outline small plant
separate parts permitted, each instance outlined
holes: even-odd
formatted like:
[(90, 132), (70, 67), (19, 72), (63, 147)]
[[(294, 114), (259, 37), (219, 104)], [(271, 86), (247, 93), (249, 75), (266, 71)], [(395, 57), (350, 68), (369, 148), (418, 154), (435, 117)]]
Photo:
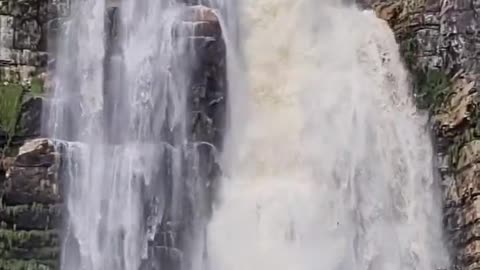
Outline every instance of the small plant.
[(447, 75), (439, 70), (428, 70), (417, 73), (416, 84), (417, 85), (415, 93), (417, 103), (420, 109), (433, 109), (441, 103), (446, 95), (450, 89), (450, 81)]
[(0, 129), (6, 133), (7, 137), (7, 144), (4, 149), (8, 148), (8, 147), (12, 139), (15, 134), (17, 123), (19, 116), (21, 108), (22, 99), (24, 92), (24, 87), (18, 84), (5, 82), (5, 83), (0, 84)]
[(44, 81), (40, 78), (39, 78), (36, 77), (31, 80), (30, 92), (35, 96), (39, 96), (43, 94), (44, 85)]
[(411, 70), (415, 68), (414, 67), (416, 62), (416, 53), (418, 49), (417, 46), (417, 42), (414, 36), (410, 33), (405, 37), (405, 39), (401, 44), (401, 50), (403, 53), (403, 58), (407, 67)]

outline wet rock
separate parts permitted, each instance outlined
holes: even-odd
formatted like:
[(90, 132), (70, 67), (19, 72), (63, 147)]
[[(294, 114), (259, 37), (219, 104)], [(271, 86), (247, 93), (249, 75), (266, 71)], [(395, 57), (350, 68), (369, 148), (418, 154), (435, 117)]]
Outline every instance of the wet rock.
[[(166, 208), (163, 220), (156, 229), (157, 233), (154, 238), (149, 244), (148, 257), (142, 264), (141, 269), (149, 270), (172, 269), (180, 269), (189, 262), (183, 260), (184, 254), (190, 245), (191, 236), (194, 231), (202, 231), (198, 227), (192, 228), (196, 216), (206, 217), (210, 215), (210, 210), (215, 194), (216, 180), (220, 174), (219, 167), (216, 160), (216, 153), (222, 149), (226, 111), (227, 90), (226, 75), (226, 50), (218, 19), (212, 10), (203, 6), (194, 6), (185, 9), (183, 22), (178, 25), (175, 34), (189, 45), (189, 51), (194, 51), (196, 56), (192, 61), (192, 78), (188, 95), (188, 129), (190, 149), (186, 158), (187, 162), (191, 162), (191, 167), (195, 166), (195, 176), (202, 184), (197, 191), (206, 196), (205, 205), (201, 202), (196, 202), (186, 199), (182, 203), (184, 209), (182, 217), (171, 217), (168, 213), (172, 211)], [(147, 213), (156, 213), (151, 208), (147, 207)], [(194, 226), (202, 226), (198, 224)]]
[[(56, 229), (62, 216), (62, 183), (57, 174), (61, 156), (56, 152), (52, 142), (43, 139), (31, 140), (39, 135), (40, 114), (42, 103), (42, 93), (36, 93), (30, 88), (25, 90), (14, 143), (9, 149), (10, 156), (2, 158), (2, 165), (0, 169), (0, 258), (0, 269), (14, 270), (19, 269), (58, 269), (58, 234)], [(199, 157), (198, 168), (209, 197), (213, 198), (214, 181), (220, 173), (214, 154), (222, 148), (226, 105), (226, 72), (225, 47), (218, 18), (213, 10), (204, 6), (193, 6), (185, 9), (183, 20), (178, 26), (175, 33), (185, 39), (199, 58), (192, 61), (192, 81), (189, 94), (190, 121), (189, 126), (190, 135), (189, 140)], [(55, 33), (62, 30), (62, 21), (57, 18), (68, 15), (71, 0), (0, 0), (0, 82), (6, 81), (18, 83), (29, 82), (45, 70), (49, 61), (53, 62), (46, 50), (47, 46), (54, 49), (51, 42), (55, 37)], [(195, 207), (187, 204), (186, 215), (183, 220), (177, 220), (167, 215), (158, 228), (158, 233), (148, 249), (151, 259), (143, 262), (147, 269), (162, 269), (169, 260), (173, 268), (179, 269), (183, 251), (187, 245), (186, 238)], [(109, 20), (109, 39), (116, 38), (118, 30), (115, 26), (115, 20)], [(113, 14), (111, 8), (115, 6), (115, 1), (108, 1), (109, 14)], [(5, 141), (0, 130), (0, 144)]]
[(456, 79), (451, 88), (451, 95), (443, 105), (441, 110), (440, 110), (435, 114), (434, 119), (440, 128), (441, 136), (450, 136), (460, 125), (465, 124), (473, 120), (471, 116), (474, 113), (477, 106), (477, 101), (475, 97), (478, 94), (474, 91), (475, 82), (474, 80), (460, 79)]
[(49, 230), (57, 228), (60, 224), (61, 220), (61, 213), (62, 209), (60, 206), (56, 205), (49, 206), (40, 204), (34, 204), (30, 205), (4, 206), (0, 206), (0, 220), (7, 224), (7, 228), (19, 230)]
[(21, 231), (0, 229), (0, 260), (11, 259), (19, 259), (28, 261), (33, 259), (40, 260), (53, 260), (58, 257), (59, 250), (58, 248), (59, 244), (58, 233), (55, 231)]
[(58, 183), (57, 174), (59, 163), (58, 155), (52, 142), (46, 139), (36, 139), (27, 142), (19, 148), (15, 156), (3, 158), (0, 174), (4, 175), (0, 180), (0, 269), (58, 269), (59, 246), (57, 229), (61, 223), (62, 207), (60, 203), (61, 199), (60, 187)]
[(400, 1), (389, 1), (385, 2), (379, 2), (373, 3), (372, 7), (376, 13), (377, 16), (382, 19), (388, 22), (393, 23), (393, 22), (400, 14), (403, 10), (403, 3)]
[(17, 22), (15, 34), (15, 41), (14, 45), (15, 49), (20, 49), (35, 50), (37, 49), (42, 35), (42, 31), (36, 19), (27, 19), (25, 20), (16, 20)]
[(62, 17), (67, 17), (70, 13), (70, 9), (71, 1), (69, 0), (46, 0), (44, 1), (37, 1), (39, 6), (39, 11), (38, 20), (41, 22), (46, 22), (57, 19), (57, 18)]
[(44, 88), (50, 86), (42, 72), (46, 70), (49, 57), (47, 49), (55, 50), (56, 33), (62, 30), (62, 20), (58, 18), (69, 14), (71, 0), (0, 0), (0, 84), (22, 85), (21, 106), (16, 116), (17, 121), (14, 134), (0, 129), (0, 270), (51, 270), (59, 268), (59, 246), (57, 229), (61, 222), (61, 192), (62, 187), (57, 178), (59, 155), (54, 151), (53, 143), (47, 140), (30, 140), (39, 136)]
[(39, 167), (33, 167), (29, 168), (25, 167), (12, 167), (7, 173), (7, 179), (5, 184), (4, 182), (4, 188), (3, 201), (8, 205), (29, 204), (37, 202), (39, 203), (48, 204), (59, 202), (60, 198), (60, 191), (54, 175), (50, 173), (47, 168)]
[(183, 13), (183, 19), (184, 21), (195, 22), (217, 22), (219, 21), (217, 15), (216, 15), (214, 10), (203, 5), (193, 5), (195, 6), (191, 6), (187, 7)]
[[(466, 200), (475, 196), (480, 195), (480, 164), (478, 164), (478, 160), (474, 160), (475, 163), (467, 165), (469, 167), (464, 167), (461, 171), (456, 174), (457, 191), (458, 197), (462, 200)], [(479, 156), (476, 152), (474, 156)]]
[(53, 204), (60, 201), (60, 188), (57, 179), (57, 172), (58, 164), (53, 145), (50, 141), (43, 139), (38, 139), (26, 143), (23, 147), (21, 147), (19, 153), (15, 159), (13, 166), (9, 168), (6, 174), (6, 180), (3, 184), (3, 202), (8, 205), (17, 205), (37, 203), (49, 204)]
[(14, 29), (13, 24), (14, 20), (13, 16), (0, 15), (0, 39), (2, 42), (2, 47), (5, 48), (13, 48), (14, 33)]
[(19, 117), (17, 125), (17, 136), (24, 138), (34, 138), (40, 136), (41, 125), (42, 113), (43, 99), (40, 97), (25, 95), (23, 101), (22, 106)]
[(378, 16), (388, 21), (395, 33), (406, 63), (412, 74), (413, 81), (417, 83), (422, 76), (430, 71), (443, 74), (451, 80), (448, 86), (434, 105), (430, 107), (433, 131), (438, 159), (441, 178), (439, 180), (444, 188), (444, 202), (445, 206), (444, 219), (452, 254), (453, 269), (480, 269), (479, 219), (480, 211), (478, 200), (480, 188), (479, 146), (480, 134), (478, 126), (480, 121), (478, 86), (480, 69), (478, 58), (480, 48), (477, 37), (480, 30), (479, 1), (458, 0), (448, 1), (423, 0), (419, 1), (401, 0), (358, 0), (361, 6), (374, 8)]
[(59, 155), (55, 152), (55, 148), (52, 143), (52, 142), (46, 139), (38, 139), (27, 142), (19, 150), (19, 154), (15, 157), (14, 165), (18, 167), (45, 167), (49, 168), (53, 166), (58, 164), (59, 160)]

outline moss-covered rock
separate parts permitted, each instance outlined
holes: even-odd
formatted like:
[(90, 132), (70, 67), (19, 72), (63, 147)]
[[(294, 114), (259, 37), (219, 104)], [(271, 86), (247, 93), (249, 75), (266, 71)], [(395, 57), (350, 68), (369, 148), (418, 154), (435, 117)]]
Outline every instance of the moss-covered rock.
[(54, 230), (47, 230), (43, 231), (39, 230), (25, 231), (18, 231), (12, 230), (0, 229), (0, 249), (8, 250), (12, 248), (23, 249), (30, 249), (48, 247), (56, 247), (59, 245), (58, 232)]
[(7, 249), (5, 248), (0, 248), (0, 257), (6, 259), (13, 259), (34, 260), (53, 260), (58, 258), (60, 252), (58, 247), (53, 247), (31, 248), (20, 248), (12, 247)]
[(40, 230), (53, 229), (60, 223), (61, 211), (61, 207), (54, 205), (50, 206), (38, 204), (31, 205), (4, 206), (0, 206), (0, 220), (6, 223), (8, 228), (15, 228), (18, 230)]
[(0, 269), (3, 270), (46, 270), (57, 269), (56, 266), (58, 263), (54, 260), (30, 260), (8, 259), (0, 259)]
[(37, 76), (37, 77), (32, 78), (30, 84), (30, 92), (34, 95), (39, 96), (37, 95), (42, 95), (44, 91), (44, 81), (41, 77)]
[(32, 96), (32, 93), (28, 93), (23, 96), (21, 109), (18, 116), (17, 128), (16, 129), (15, 136), (22, 139), (27, 139), (34, 138), (40, 136), (41, 124), (42, 113), (43, 103), (43, 98), (36, 94)]
[(450, 81), (449, 76), (440, 70), (427, 69), (426, 70), (419, 71), (414, 74), (415, 80), (415, 95), (418, 107), (422, 109), (428, 109), (433, 110), (440, 105), (451, 90), (451, 85)]
[(10, 144), (15, 141), (22, 141), (26, 139), (38, 137), (40, 133), (44, 86), (45, 85), (43, 76), (41, 75), (33, 75), (30, 79), (22, 81), (0, 81), (0, 149), (6, 150)]
[(9, 140), (14, 136), (19, 115), (21, 109), (21, 105), (22, 97), (24, 93), (24, 88), (21, 84), (4, 82), (0, 84), (0, 129), (6, 133)]
[(62, 205), (56, 204), (60, 198), (56, 178), (56, 172), (59, 162), (53, 145), (49, 140), (43, 139), (28, 140), (16, 152), (15, 157), (4, 158), (3, 172), (3, 178), (0, 176), (0, 270), (7, 269), (58, 269), (58, 261), (60, 250), (58, 231), (61, 217)]

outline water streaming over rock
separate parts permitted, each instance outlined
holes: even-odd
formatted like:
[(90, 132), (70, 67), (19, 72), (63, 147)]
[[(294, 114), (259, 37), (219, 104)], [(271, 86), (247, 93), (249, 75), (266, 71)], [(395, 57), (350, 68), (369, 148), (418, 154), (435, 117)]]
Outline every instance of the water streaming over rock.
[(63, 154), (62, 179), (66, 184), (65, 195), (67, 220), (65, 225), (61, 268), (65, 270), (115, 270), (188, 268), (199, 255), (195, 247), (206, 241), (195, 239), (203, 237), (207, 207), (205, 186), (199, 164), (201, 141), (196, 142), (189, 132), (193, 116), (189, 90), (192, 86), (199, 60), (197, 44), (205, 40), (194, 37), (198, 22), (191, 20), (199, 11), (173, 1), (122, 1), (120, 7), (111, 8), (102, 1), (74, 1), (72, 16), (67, 20), (65, 34), (62, 38), (55, 71), (55, 90), (48, 113), (47, 128)]
[[(298, 0), (188, 1), (218, 9), (228, 53), (228, 119), (225, 142), (219, 134), (210, 141), (193, 127), (204, 106), (190, 92), (200, 91), (195, 80), (212, 58), (198, 55), (197, 45), (213, 39), (198, 36), (200, 21), (185, 4), (169, 0), (149, 1), (122, 0), (119, 8), (112, 9), (103, 0), (74, 1), (73, 12), (66, 24), (55, 68), (55, 92), (50, 102), (46, 127), (63, 154), (61, 177), (67, 186), (65, 196), (67, 215), (62, 246), (62, 270), (208, 269), (212, 270), (259, 269), (269, 270), (350, 269), (414, 269), (431, 270), (449, 265), (441, 231), (441, 205), (432, 162), (433, 154), (424, 116), (415, 110), (404, 70), (393, 35), (387, 25), (372, 14), (330, 1)], [(220, 150), (223, 174), (209, 225), (212, 169), (203, 172), (202, 167), (212, 167), (214, 154)], [(225, 97), (212, 96), (208, 106)], [(205, 123), (222, 121), (212, 116)]]
[(442, 240), (441, 203), (438, 184), (434, 176), (433, 155), (425, 115), (416, 111), (405, 72), (393, 34), (386, 23), (376, 18), (374, 12), (362, 12), (334, 1), (292, 0), (244, 0), (240, 17), (246, 27), (244, 35), (247, 89), (238, 89), (246, 97), (241, 104), (231, 103), (233, 132), (227, 140), (228, 151), (224, 152), (224, 179), (208, 232), (209, 259), (213, 270), (267, 269), (284, 270), (343, 269), (375, 270), (386, 269), (435, 269), (448, 266), (448, 257)]

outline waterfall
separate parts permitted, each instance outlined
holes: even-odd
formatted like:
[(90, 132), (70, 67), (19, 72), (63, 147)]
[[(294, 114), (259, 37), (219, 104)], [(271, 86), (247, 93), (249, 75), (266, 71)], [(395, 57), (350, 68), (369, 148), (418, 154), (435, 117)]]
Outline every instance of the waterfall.
[[(187, 132), (187, 124), (192, 117), (187, 108), (188, 91), (192, 82), (192, 73), (197, 61), (194, 38), (195, 22), (189, 22), (185, 5), (169, 1), (147, 1), (123, 0), (119, 8), (109, 8), (102, 0), (73, 1), (72, 14), (64, 24), (64, 34), (61, 38), (55, 69), (55, 91), (50, 100), (46, 128), (62, 153), (63, 161), (60, 177), (65, 186), (66, 219), (62, 244), (61, 270), (115, 270), (153, 269), (171, 267), (192, 263), (197, 251), (190, 251), (188, 246), (195, 246), (202, 234), (198, 232), (204, 223), (205, 199), (198, 165), (200, 156), (198, 147)], [(182, 232), (181, 238), (176, 234)]]
[(239, 17), (246, 29), (241, 38), (244, 43), (246, 74), (229, 73), (229, 79), (244, 75), (249, 87), (233, 90), (242, 92), (242, 103), (230, 102), (232, 113), (227, 148), (222, 157), (224, 175), (208, 233), (209, 260), (213, 270), (270, 269), (280, 270), (347, 269), (370, 270), (391, 269), (436, 269), (448, 266), (448, 256), (442, 238), (441, 203), (438, 184), (434, 176), (433, 153), (425, 115), (417, 111), (412, 101), (406, 72), (403, 66), (393, 34), (386, 23), (376, 18), (373, 12), (358, 10), (333, 1), (298, 0), (243, 0)]
[[(334, 0), (122, 0), (114, 9), (104, 0), (73, 0), (72, 15), (63, 24), (54, 69), (54, 91), (50, 99), (44, 128), (62, 153), (60, 180), (64, 184), (65, 218), (62, 239), (61, 270), (242, 270), (251, 269), (274, 270), (408, 270), (434, 270), (449, 266), (448, 255), (442, 238), (440, 190), (434, 174), (433, 153), (425, 114), (416, 110), (394, 36), (387, 24), (368, 11), (362, 11)], [(200, 22), (193, 17), (205, 11), (206, 6), (219, 19), (227, 52), (228, 85), (219, 84), (228, 89), (227, 112), (217, 109), (227, 116), (226, 130), (214, 142), (206, 139), (193, 128), (195, 116), (203, 114), (193, 91), (201, 92), (195, 79), (204, 68), (197, 46), (200, 41), (216, 39), (197, 35)], [(215, 161), (220, 163), (222, 173), (212, 195), (213, 169)], [(202, 116), (209, 125), (219, 121), (210, 116)], [(202, 93), (217, 101), (226, 98)]]

